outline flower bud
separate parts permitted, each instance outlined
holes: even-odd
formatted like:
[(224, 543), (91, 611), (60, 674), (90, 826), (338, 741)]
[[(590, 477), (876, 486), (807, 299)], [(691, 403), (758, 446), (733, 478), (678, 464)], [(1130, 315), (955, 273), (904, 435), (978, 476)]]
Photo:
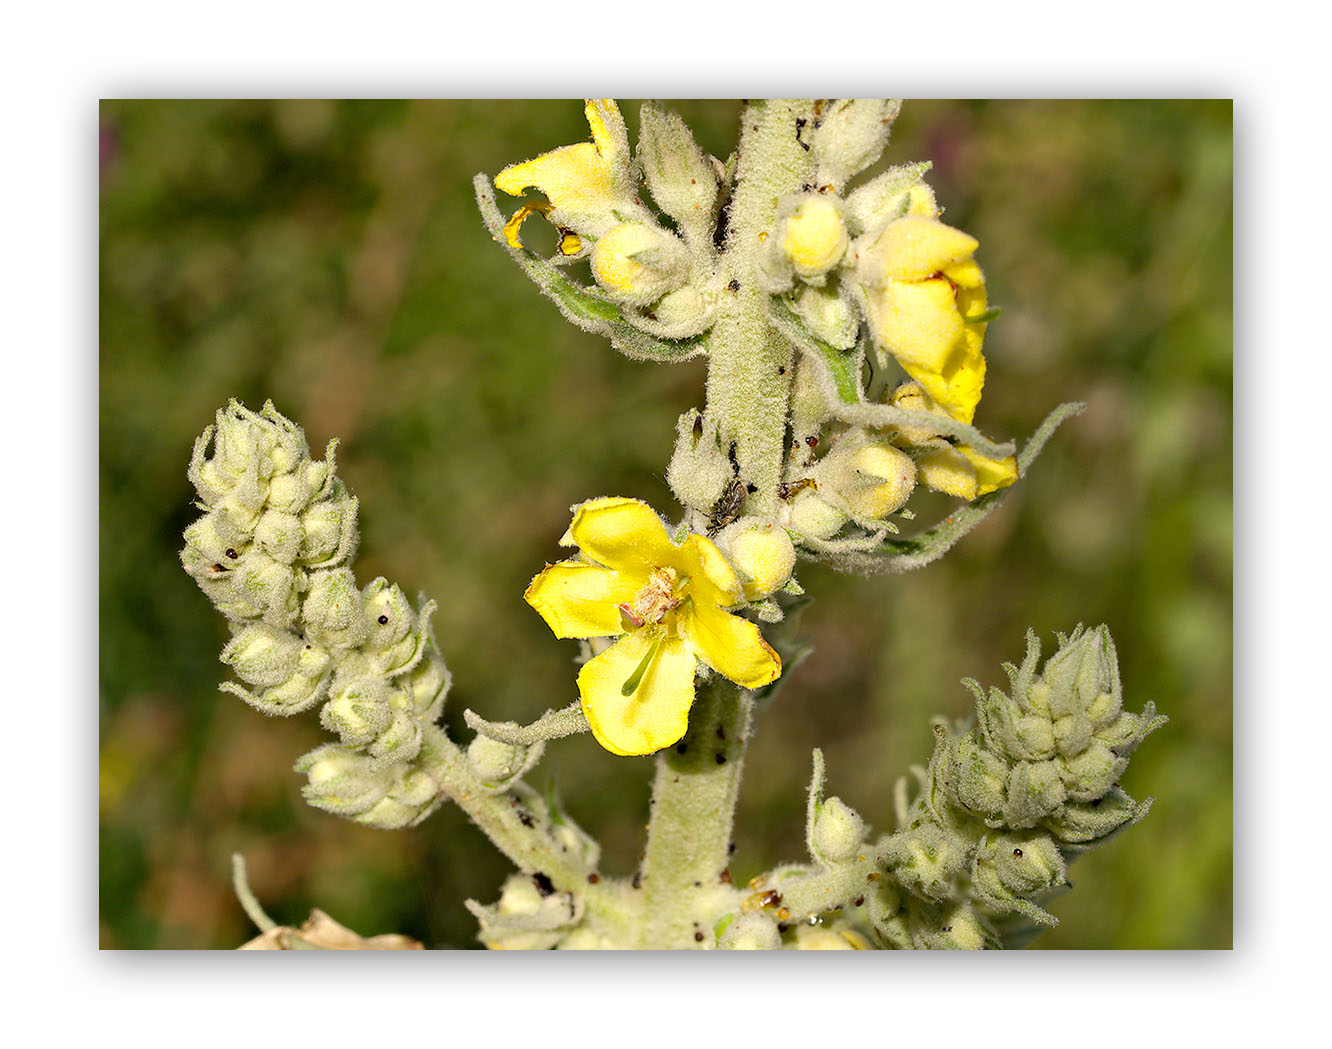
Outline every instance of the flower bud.
[(916, 483), (916, 464), (904, 452), (888, 444), (867, 439), (857, 431), (853, 431), (840, 441), (838, 445), (816, 468), (821, 484), (837, 496), (854, 517), (877, 520), (885, 518), (898, 510), (908, 501)]
[(913, 911), (907, 920), (912, 946), (918, 949), (949, 950), (979, 950), (991, 945), (997, 945), (997, 939), (968, 903), (937, 909)]
[(876, 162), (888, 143), (890, 127), (901, 107), (901, 100), (867, 99), (839, 99), (828, 105), (812, 133), (811, 148), (817, 168), (816, 181), (841, 191), (849, 179)]
[(983, 816), (991, 816), (1001, 811), (1004, 802), (1006, 785), (1009, 769), (1003, 760), (981, 745), (974, 731), (966, 734), (957, 742), (954, 758), (951, 795), (957, 803)]
[(1003, 835), (987, 848), (980, 862), (993, 866), (1002, 885), (1016, 896), (1029, 897), (1066, 881), (1066, 865), (1061, 852), (1052, 838), (1045, 834)]
[(863, 819), (839, 798), (832, 796), (822, 802), (815, 818), (811, 843), (819, 857), (831, 864), (850, 862), (858, 853), (863, 843), (866, 827)]
[(630, 222), (615, 226), (597, 241), (592, 252), (591, 263), (593, 275), (599, 285), (620, 301), (644, 307), (685, 284), (689, 271), (689, 254), (680, 240), (662, 229), (642, 223)]
[(274, 626), (289, 627), (295, 622), (298, 606), (295, 572), (289, 567), (274, 560), (256, 547), (252, 547), (233, 562), (223, 561), (220, 572), (213, 568), (212, 586), (204, 590), (221, 613), (236, 620), (260, 618)]
[(313, 567), (330, 567), (349, 559), (354, 552), (358, 538), (356, 521), (359, 502), (353, 497), (346, 496), (313, 503), (301, 517), (301, 525), (304, 533), (299, 556), (304, 563)]
[(231, 666), (239, 677), (248, 684), (262, 688), (276, 686), (295, 674), (305, 642), (295, 635), (263, 623), (257, 623), (246, 627), (225, 646), (220, 656), (221, 661)]
[(370, 743), (388, 727), (393, 715), (388, 703), (389, 690), (383, 679), (362, 677), (346, 680), (340, 675), (332, 689), (333, 695), (320, 711), (320, 722), (327, 730), (337, 733), (344, 745), (357, 747)]
[(753, 912), (739, 914), (724, 928), (717, 945), (722, 949), (735, 950), (773, 950), (781, 947), (781, 939), (775, 922), (760, 913)]
[(405, 762), (413, 760), (420, 751), (422, 739), (421, 722), (402, 711), (393, 711), (389, 723), (367, 747), (367, 754), (381, 762)]
[(1053, 761), (1037, 762), (1020, 761), (1014, 764), (1009, 776), (1004, 812), (1005, 824), (1015, 828), (1030, 827), (1057, 810), (1065, 802), (1066, 792), (1057, 767)]
[(823, 285), (805, 284), (795, 298), (796, 311), (812, 334), (840, 350), (850, 350), (855, 344), (859, 331), (860, 319), (848, 300), (842, 293), (839, 285)]
[(319, 808), (344, 816), (354, 816), (369, 810), (386, 795), (394, 780), (391, 772), (375, 769), (370, 759), (339, 744), (328, 744), (306, 754), (295, 765), (295, 771), (306, 773), (309, 781), (301, 792), (309, 803)]
[(1085, 802), (1092, 801), (1107, 793), (1123, 773), (1128, 764), (1128, 758), (1119, 756), (1099, 741), (1093, 741), (1084, 751), (1073, 757), (1059, 759), (1058, 763), (1068, 796), (1072, 801)]
[(836, 534), (848, 520), (846, 512), (836, 507), (816, 490), (812, 488), (806, 488), (797, 493), (789, 505), (786, 515), (788, 527), (801, 535), (825, 540)]
[(351, 648), (359, 645), (366, 635), (367, 627), (363, 613), (360, 590), (350, 569), (340, 568), (316, 572), (311, 577), (311, 585), (302, 610), (309, 636), (334, 648)]
[(707, 513), (721, 498), (734, 476), (734, 469), (720, 447), (716, 422), (703, 418), (695, 408), (679, 417), (677, 424), (677, 442), (667, 470), (667, 481), (682, 505)]
[(929, 899), (943, 899), (951, 892), (954, 880), (966, 867), (967, 843), (935, 823), (925, 823), (918, 827), (893, 835), (883, 848), (883, 860), (902, 886), (915, 895)]
[(517, 775), (522, 771), (528, 748), (509, 744), (479, 734), (468, 746), (466, 754), (471, 770), (484, 784), (497, 785)]
[(451, 677), (445, 664), (431, 645), (431, 652), (407, 673), (397, 679), (397, 685), (405, 692), (406, 704), (403, 708), (419, 719), (432, 723), (438, 719), (451, 681)]
[(789, 581), (796, 562), (795, 549), (785, 529), (768, 520), (755, 517), (745, 517), (726, 527), (716, 538), (716, 543), (741, 579), (745, 598), (756, 600), (770, 595)]
[(304, 541), (304, 532), (299, 519), (296, 515), (273, 509), (267, 509), (259, 519), (255, 531), (255, 542), (273, 559), (284, 564), (291, 564), (298, 554)]
[(847, 250), (849, 239), (840, 204), (834, 196), (808, 194), (800, 198), (790, 213), (781, 220), (776, 242), (797, 274), (804, 279), (821, 283), (825, 275), (841, 261)]
[(389, 790), (388, 794), (367, 810), (355, 817), (356, 821), (379, 829), (397, 829), (419, 823), (432, 813), (442, 799), (438, 783), (422, 769), (407, 769)]

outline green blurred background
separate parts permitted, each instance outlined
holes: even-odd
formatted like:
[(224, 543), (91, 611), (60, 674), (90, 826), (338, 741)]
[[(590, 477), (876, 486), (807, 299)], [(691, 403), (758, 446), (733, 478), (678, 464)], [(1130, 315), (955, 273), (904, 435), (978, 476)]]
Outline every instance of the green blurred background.
[[(315, 905), (364, 934), (400, 930), (436, 947), (476, 947), (466, 896), (491, 902), (508, 867), (457, 810), (446, 807), (414, 831), (375, 832), (304, 806), (291, 762), (326, 738), (313, 715), (270, 721), (218, 689), (225, 625), (179, 566), (180, 533), (193, 516), (185, 469), (193, 439), (233, 394), (256, 409), (267, 397), (304, 426), (314, 449), (340, 436), (339, 470), (362, 503), (359, 579), (383, 576), (438, 599), (437, 638), (456, 679), (444, 720), (459, 739), (466, 706), (489, 718), (528, 720), (575, 697), (572, 643), (556, 641), (520, 594), (556, 547), (570, 504), (601, 493), (641, 497), (668, 513), (674, 504), (663, 478), (678, 413), (702, 401), (703, 365), (637, 365), (566, 324), (484, 232), (472, 201), (471, 176), (588, 136), (577, 102), (113, 102), (101, 105), (100, 396), (100, 938), (103, 948), (233, 947), (254, 934), (229, 890), (229, 853), (245, 853), (256, 892), (279, 922), (298, 924)], [(1087, 401), (1000, 510), (943, 561), (909, 576), (862, 580), (806, 565), (799, 578), (815, 599), (802, 624), (817, 649), (761, 718), (742, 794), (733, 870), (739, 883), (774, 861), (800, 858), (810, 747), (825, 749), (831, 787), (879, 828), (891, 827), (891, 784), (930, 751), (929, 716), (969, 710), (961, 676), (1002, 685), (1001, 661), (1020, 659), (1028, 625), (1046, 641), (1079, 623), (1108, 623), (1119, 646), (1127, 703), (1154, 701), (1172, 720), (1141, 747), (1124, 781), (1131, 794), (1158, 799), (1146, 821), (1072, 867), (1075, 889), (1053, 905), (1062, 922), (1036, 948), (1217, 948), (1232, 944), (1232, 112), (1231, 102), (1024, 102), (905, 104), (886, 161), (930, 160), (945, 220), (978, 236), (992, 301), (1005, 309), (988, 334), (989, 379), (977, 422), (994, 437), (1025, 437), (1057, 402)], [(612, 757), (583, 736), (552, 745), (534, 781), (555, 779), (574, 816), (603, 839), (608, 873), (632, 871), (642, 845), (651, 760)], [(725, 157), (734, 144), (739, 102), (675, 102), (706, 150)], [(623, 106), (633, 134), (638, 106)]]

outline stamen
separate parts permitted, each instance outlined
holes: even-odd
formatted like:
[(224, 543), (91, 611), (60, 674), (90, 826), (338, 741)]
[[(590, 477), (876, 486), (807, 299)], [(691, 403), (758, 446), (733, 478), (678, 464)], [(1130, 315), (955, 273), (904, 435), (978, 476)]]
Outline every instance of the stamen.
[(635, 628), (643, 627), (645, 620), (638, 615), (628, 603), (622, 602), (616, 606), (621, 613), (624, 620)]
[(626, 680), (622, 686), (621, 691), (622, 695), (626, 697), (632, 696), (639, 686), (657, 655), (661, 646), (663, 638), (659, 636), (652, 643), (635, 670)]

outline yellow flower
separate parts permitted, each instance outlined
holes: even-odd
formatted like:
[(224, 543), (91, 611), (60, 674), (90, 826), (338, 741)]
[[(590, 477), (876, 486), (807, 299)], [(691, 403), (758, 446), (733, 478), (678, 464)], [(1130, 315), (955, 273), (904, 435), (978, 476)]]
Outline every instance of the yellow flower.
[(952, 417), (970, 424), (981, 395), (986, 368), (981, 348), (986, 327), (987, 303), (984, 275), (972, 257), (979, 243), (967, 234), (923, 215), (908, 215), (888, 223), (863, 255), (861, 280), (871, 330), (877, 344), (893, 356)]
[(781, 659), (763, 639), (756, 624), (722, 610), (741, 599), (741, 583), (713, 541), (693, 533), (678, 546), (671, 542), (658, 516), (643, 501), (609, 496), (579, 506), (564, 541), (580, 547), (580, 557), (548, 566), (535, 577), (524, 596), (560, 638), (587, 638), (622, 635), (610, 648), (586, 662), (577, 676), (582, 706), (596, 740), (609, 751), (621, 755), (646, 755), (682, 739), (693, 700), (697, 658), (743, 688), (755, 689), (776, 680), (781, 672)]
[[(629, 148), (625, 123), (613, 99), (586, 100), (585, 111), (592, 133), (592, 141), (561, 147), (527, 161), (505, 167), (495, 179), (496, 187), (515, 197), (532, 187), (545, 194), (550, 206), (527, 205), (520, 209), (505, 227), (506, 238), (512, 246), (519, 247), (518, 231), (523, 221), (532, 213), (546, 214), (555, 224), (595, 235), (617, 221), (611, 213), (614, 206), (633, 201), (633, 186), (629, 163)], [(569, 244), (565, 254), (575, 254), (582, 247), (576, 237)]]

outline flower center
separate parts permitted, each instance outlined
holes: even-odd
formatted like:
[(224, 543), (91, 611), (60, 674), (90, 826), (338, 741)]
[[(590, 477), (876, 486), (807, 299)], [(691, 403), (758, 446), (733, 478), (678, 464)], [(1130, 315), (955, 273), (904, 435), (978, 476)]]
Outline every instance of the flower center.
[(682, 597), (676, 589), (680, 579), (674, 569), (667, 567), (656, 567), (652, 571), (647, 582), (637, 595), (632, 606), (633, 617), (645, 624), (658, 624), (672, 610), (679, 605)]

